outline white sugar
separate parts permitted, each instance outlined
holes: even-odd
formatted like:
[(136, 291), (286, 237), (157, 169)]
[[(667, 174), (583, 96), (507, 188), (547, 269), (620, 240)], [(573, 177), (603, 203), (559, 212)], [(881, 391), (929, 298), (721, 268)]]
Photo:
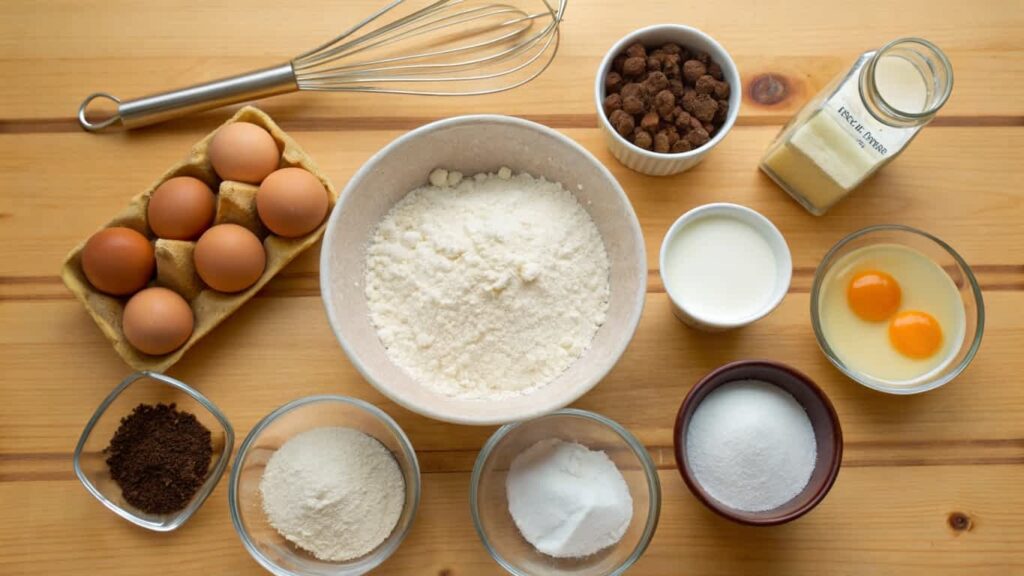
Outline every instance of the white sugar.
[(589, 556), (618, 542), (626, 532), (633, 516), (633, 501), (626, 481), (614, 462), (603, 451), (591, 450), (578, 443), (552, 438), (537, 442), (518, 455), (512, 462), (506, 482), (506, 488), (510, 515), (523, 537), (542, 553), (558, 558), (580, 558)]
[(686, 457), (697, 482), (715, 499), (729, 507), (748, 512), (766, 511), (779, 507), (798, 495), (806, 486), (814, 469), (816, 458), (816, 441), (811, 421), (803, 408), (789, 393), (774, 385), (756, 380), (743, 380), (724, 384), (713, 391), (699, 404), (686, 431)]

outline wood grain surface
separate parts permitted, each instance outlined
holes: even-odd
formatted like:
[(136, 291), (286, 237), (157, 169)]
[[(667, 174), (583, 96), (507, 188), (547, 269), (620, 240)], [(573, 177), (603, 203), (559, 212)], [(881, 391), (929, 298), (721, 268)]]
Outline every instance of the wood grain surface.
[[(870, 0), (853, 4), (786, 2), (569, 1), (561, 52), (552, 68), (536, 82), (507, 94), (460, 100), (313, 94), (288, 95), (261, 104), (318, 162), (339, 187), (379, 148), (411, 127), (467, 111), (515, 114), (543, 122), (579, 141), (615, 173), (636, 207), (647, 242), (651, 283), (638, 334), (614, 371), (576, 406), (600, 412), (624, 424), (646, 444), (659, 466), (664, 496), (660, 526), (650, 548), (631, 573), (647, 575), (1024, 574), (1024, 202), (1024, 5), (1020, 1)], [(332, 35), (382, 3), (378, 0), (334, 2), (84, 1), (0, 2), (0, 297), (0, 574), (260, 574), (230, 526), (224, 481), (193, 519), (176, 533), (156, 534), (134, 527), (105, 510), (74, 479), (70, 453), (88, 417), (111, 388), (130, 372), (57, 277), (61, 258), (231, 112), (225, 109), (139, 132), (98, 136), (81, 133), (72, 117), (82, 97), (98, 89), (130, 97), (286, 60)], [(315, 247), (185, 357), (170, 374), (198, 387), (227, 413), (241, 439), (264, 414), (291, 399), (315, 393), (343, 393), (372, 401), (398, 420), (417, 448), (423, 469), (423, 502), (409, 540), (377, 573), (451, 576), (501, 573), (475, 537), (468, 510), (468, 476), (478, 449), (493, 430), (436, 423), (399, 408), (363, 382), (335, 342), (320, 304)], [(922, 227), (951, 243), (977, 271), (985, 296), (988, 323), (981, 353), (962, 377), (943, 388), (914, 398), (877, 394), (843, 378), (818, 351), (810, 326), (807, 295), (814, 269), (830, 245), (859, 227), (888, 221)], [(677, 406), (694, 382), (717, 365), (739, 358), (769, 358), (795, 365), (816, 380), (832, 398), (844, 427), (847, 454), (838, 481), (828, 498), (810, 515), (788, 526), (764, 529), (735, 526), (707, 511), (689, 494), (673, 466), (671, 429)], [(924, 36), (948, 51), (957, 79), (950, 103), (902, 157), (823, 219), (808, 215), (755, 169), (761, 152), (793, 112), (860, 52), (902, 35)], [(606, 48), (634, 27), (674, 21), (700, 27), (721, 41), (739, 64), (746, 90), (739, 123), (705, 163), (683, 176), (656, 179), (629, 172), (609, 156), (594, 125), (593, 74)], [(763, 212), (783, 230), (793, 251), (795, 281), (778, 311), (748, 329), (720, 335), (697, 334), (672, 319), (657, 273), (657, 249), (667, 227), (683, 211), (709, 201), (741, 202)], [(781, 101), (766, 106), (751, 97), (766, 78), (786, 86)]]

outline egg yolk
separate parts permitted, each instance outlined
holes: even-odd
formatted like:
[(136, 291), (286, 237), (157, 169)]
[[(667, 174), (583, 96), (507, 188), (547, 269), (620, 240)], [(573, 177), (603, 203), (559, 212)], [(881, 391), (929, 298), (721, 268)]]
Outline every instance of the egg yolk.
[(928, 313), (920, 311), (904, 311), (895, 316), (889, 326), (889, 334), (890, 342), (896, 350), (905, 356), (916, 359), (925, 359), (935, 354), (939, 349), (943, 340), (942, 330), (937, 320)]
[(855, 314), (866, 321), (879, 322), (891, 317), (898, 309), (901, 301), (901, 288), (897, 281), (887, 273), (875, 270), (868, 270), (856, 274), (851, 280), (847, 289), (848, 304)]

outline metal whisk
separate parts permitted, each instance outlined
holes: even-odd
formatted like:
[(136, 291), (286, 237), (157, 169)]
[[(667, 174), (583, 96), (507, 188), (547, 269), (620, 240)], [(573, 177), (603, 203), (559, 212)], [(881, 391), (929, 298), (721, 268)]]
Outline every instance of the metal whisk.
[[(530, 12), (511, 4), (454, 0), (437, 0), (418, 10), (401, 16), (396, 9), (407, 0), (395, 0), (328, 42), (283, 64), (164, 93), (123, 101), (106, 92), (93, 93), (82, 102), (77, 116), (84, 130), (95, 132), (118, 124), (127, 129), (153, 124), (180, 116), (222, 106), (300, 90), (454, 96), (496, 93), (518, 87), (537, 77), (551, 64), (559, 45), (559, 26), (568, 0), (557, 0), (557, 8), (548, 0), (537, 0), (539, 11)], [(87, 118), (87, 109), (94, 100), (103, 98), (117, 104), (114, 115), (95, 123)], [(371, 23), (394, 18), (370, 30)]]

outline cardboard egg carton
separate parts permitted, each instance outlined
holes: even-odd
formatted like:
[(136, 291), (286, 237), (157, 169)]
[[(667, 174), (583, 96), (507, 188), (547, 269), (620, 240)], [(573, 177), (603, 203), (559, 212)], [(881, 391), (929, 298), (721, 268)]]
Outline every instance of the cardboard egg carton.
[[(81, 254), (87, 238), (70, 252), (63, 263), (61, 274), (63, 281), (81, 302), (123, 359), (135, 369), (163, 372), (175, 363), (198, 341), (251, 298), (293, 259), (316, 242), (324, 232), (327, 220), (309, 234), (296, 238), (285, 238), (273, 235), (260, 222), (255, 205), (256, 185), (220, 180), (210, 164), (207, 151), (215, 130), (194, 145), (186, 158), (168, 170), (142, 193), (134, 197), (123, 211), (103, 227), (123, 226), (134, 229), (153, 241), (157, 273), (149, 285), (166, 287), (180, 294), (190, 303), (194, 316), (194, 330), (187, 342), (170, 354), (155, 356), (141, 353), (128, 343), (121, 328), (124, 306), (130, 297), (113, 297), (95, 290), (84, 275), (81, 265)], [(261, 239), (266, 253), (266, 266), (262, 275), (254, 285), (244, 291), (230, 294), (218, 292), (204, 285), (195, 271), (192, 255), (195, 241), (157, 239), (147, 224), (147, 205), (152, 192), (166, 180), (178, 176), (191, 176), (206, 182), (216, 194), (216, 214), (214, 224), (233, 223), (246, 227)], [(225, 123), (248, 122), (261, 126), (271, 134), (282, 151), (280, 167), (299, 167), (311, 172), (324, 184), (329, 196), (329, 214), (337, 199), (337, 192), (329, 180), (301, 147), (262, 111), (253, 107), (244, 107)]]

